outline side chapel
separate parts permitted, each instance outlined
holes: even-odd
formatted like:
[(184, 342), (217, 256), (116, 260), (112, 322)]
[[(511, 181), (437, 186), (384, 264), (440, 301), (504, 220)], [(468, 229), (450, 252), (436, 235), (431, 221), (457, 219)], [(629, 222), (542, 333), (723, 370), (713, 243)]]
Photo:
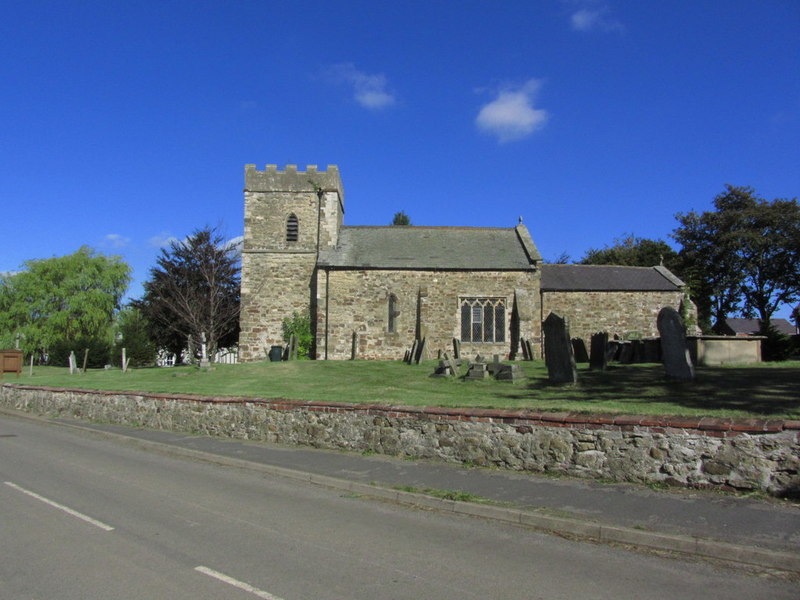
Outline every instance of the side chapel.
[(528, 339), (541, 357), (541, 323), (551, 311), (569, 318), (571, 336), (587, 338), (599, 330), (622, 336), (657, 336), (656, 317), (662, 306), (678, 307), (684, 298), (684, 284), (665, 268), (545, 264), (529, 232), (521, 222), (514, 227), (347, 226), (343, 224), (345, 200), (338, 168), (330, 165), (325, 172), (309, 165), (304, 172), (289, 164), (283, 171), (270, 164), (262, 172), (251, 164), (245, 166), (244, 241), (242, 255), (239, 361), (264, 360), (272, 345), (282, 345), (282, 322), (296, 313), (310, 315), (314, 340), (314, 359), (347, 359), (354, 358), (387, 360), (400, 359), (416, 338), (425, 338), (428, 352), (451, 349), (453, 337), (460, 340), (462, 354), (517, 358), (520, 338)]

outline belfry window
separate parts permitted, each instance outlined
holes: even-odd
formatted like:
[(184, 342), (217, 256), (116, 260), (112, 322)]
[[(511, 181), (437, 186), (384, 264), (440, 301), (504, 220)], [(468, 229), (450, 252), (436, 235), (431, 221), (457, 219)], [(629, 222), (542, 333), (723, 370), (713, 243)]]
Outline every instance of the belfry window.
[(394, 294), (390, 294), (388, 298), (388, 308), (387, 331), (389, 333), (396, 333), (396, 320), (399, 315), (399, 311), (397, 307), (398, 303), (397, 298)]
[(505, 314), (506, 310), (505, 299), (499, 298), (464, 298), (460, 300), (461, 342), (505, 342)]
[(294, 214), (290, 214), (287, 220), (286, 231), (286, 242), (294, 242), (298, 241), (299, 228), (298, 217)]

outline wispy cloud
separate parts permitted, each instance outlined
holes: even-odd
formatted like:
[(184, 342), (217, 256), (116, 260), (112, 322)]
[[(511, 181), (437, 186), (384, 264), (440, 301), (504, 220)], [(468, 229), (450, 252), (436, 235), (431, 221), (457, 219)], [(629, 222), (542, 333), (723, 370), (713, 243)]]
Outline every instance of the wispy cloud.
[(172, 242), (180, 242), (177, 238), (165, 232), (163, 232), (149, 238), (148, 244), (153, 247), (165, 247), (169, 246)]
[(126, 246), (131, 242), (130, 238), (125, 237), (119, 234), (114, 233), (110, 234), (107, 234), (103, 239), (102, 245), (105, 247), (117, 248), (121, 248)]
[(357, 70), (352, 63), (339, 63), (328, 68), (325, 73), (326, 77), (333, 82), (339, 84), (345, 84), (352, 87), (354, 99), (363, 107), (373, 110), (377, 110), (387, 108), (395, 103), (395, 96), (387, 90), (387, 81), (384, 75), (380, 74), (373, 75)]
[(541, 86), (541, 82), (535, 79), (531, 79), (520, 86), (504, 88), (498, 91), (495, 99), (483, 106), (476, 117), (476, 125), (482, 132), (495, 136), (501, 144), (526, 137), (544, 126), (548, 118), (547, 110), (534, 108), (535, 97)]
[(613, 16), (610, 9), (607, 5), (596, 2), (592, 0), (581, 0), (578, 2), (572, 2), (576, 7), (570, 18), (572, 30), (586, 32), (598, 31), (607, 33), (622, 32), (625, 28), (621, 21)]

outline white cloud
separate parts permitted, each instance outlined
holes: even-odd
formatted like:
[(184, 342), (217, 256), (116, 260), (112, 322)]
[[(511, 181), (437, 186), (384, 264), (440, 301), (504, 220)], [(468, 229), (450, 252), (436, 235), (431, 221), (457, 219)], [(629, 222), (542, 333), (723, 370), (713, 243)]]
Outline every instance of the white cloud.
[(499, 91), (495, 99), (482, 107), (476, 119), (476, 125), (481, 131), (496, 136), (499, 142), (503, 143), (523, 138), (544, 126), (548, 118), (547, 111), (535, 108), (533, 102), (541, 84), (538, 80), (532, 79), (517, 88), (506, 88)]
[(574, 30), (585, 32), (595, 31), (610, 32), (620, 32), (624, 31), (624, 25), (618, 20), (609, 14), (610, 10), (606, 5), (601, 6), (586, 6), (575, 11), (571, 16), (571, 25)]
[(157, 247), (165, 247), (169, 246), (173, 242), (177, 243), (179, 240), (173, 236), (165, 232), (156, 235), (149, 238), (148, 243), (150, 246)]
[(342, 83), (352, 86), (354, 98), (361, 106), (374, 110), (382, 109), (395, 104), (395, 96), (387, 90), (387, 80), (383, 74), (371, 75), (357, 70), (352, 63), (342, 63), (331, 66), (327, 71), (327, 77), (335, 83)]
[(236, 253), (241, 254), (243, 248), (244, 236), (238, 236), (229, 240), (224, 244), (224, 248), (229, 249)]
[(113, 234), (108, 234), (103, 238), (103, 242), (102, 244), (104, 247), (119, 248), (127, 246), (130, 243), (131, 239), (118, 234), (111, 233)]

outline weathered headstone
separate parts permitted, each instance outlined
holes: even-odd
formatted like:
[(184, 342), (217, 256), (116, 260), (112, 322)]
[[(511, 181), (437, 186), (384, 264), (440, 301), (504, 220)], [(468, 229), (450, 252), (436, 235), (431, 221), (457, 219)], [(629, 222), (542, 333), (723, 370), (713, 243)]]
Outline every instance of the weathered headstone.
[(643, 351), (642, 362), (649, 363), (653, 363), (660, 362), (661, 358), (660, 345), (660, 340), (656, 338), (649, 338), (644, 340), (643, 341)]
[(527, 351), (528, 356), (529, 356), (528, 360), (532, 361), (535, 359), (531, 343), (529, 339), (525, 339), (525, 344)]
[(587, 351), (585, 341), (581, 338), (572, 338), (571, 342), (572, 344), (576, 363), (589, 363), (589, 355)]
[(206, 333), (201, 331), (201, 357), (199, 366), (203, 369), (208, 369), (210, 366), (210, 364), (207, 352), (207, 346)]
[(408, 364), (412, 364), (414, 361), (417, 353), (417, 349), (419, 342), (419, 340), (415, 339), (413, 343), (410, 351), (409, 354)]
[(294, 333), (290, 335), (289, 346), (289, 360), (297, 360), (298, 352), (298, 336)]
[(561, 317), (551, 312), (543, 323), (543, 327), (545, 351), (545, 360), (548, 371), (549, 380), (554, 383), (577, 383), (577, 371), (569, 331), (567, 319)]
[(618, 361), (622, 364), (631, 364), (633, 361), (633, 347), (631, 341), (624, 341), (619, 343), (619, 348)]
[(351, 360), (355, 360), (357, 356), (358, 336), (357, 332), (353, 330), (352, 334), (351, 349)]
[(486, 363), (475, 361), (477, 362), (470, 363), (465, 379), (485, 379), (489, 377), (489, 373)]
[(461, 341), (457, 338), (453, 338), (453, 356), (456, 360), (461, 358), (460, 353), (461, 345)]
[(530, 354), (529, 353), (529, 349), (525, 338), (520, 338), (520, 343), (522, 351), (523, 356), (523, 360), (527, 361), (531, 360)]
[(632, 362), (639, 364), (643, 362), (644, 349), (644, 345), (643, 341), (639, 339), (631, 340), (632, 352)]
[(606, 332), (593, 333), (590, 339), (590, 370), (605, 370), (608, 362), (607, 357), (608, 333)]
[(663, 307), (657, 316), (657, 327), (660, 335), (662, 355), (662, 360), (668, 378), (687, 381), (694, 379), (694, 368), (691, 361), (687, 345), (683, 321), (677, 311), (670, 307)]
[(414, 359), (415, 364), (419, 364), (423, 356), (424, 350), (425, 350), (426, 338), (422, 338), (417, 346), (416, 353)]

